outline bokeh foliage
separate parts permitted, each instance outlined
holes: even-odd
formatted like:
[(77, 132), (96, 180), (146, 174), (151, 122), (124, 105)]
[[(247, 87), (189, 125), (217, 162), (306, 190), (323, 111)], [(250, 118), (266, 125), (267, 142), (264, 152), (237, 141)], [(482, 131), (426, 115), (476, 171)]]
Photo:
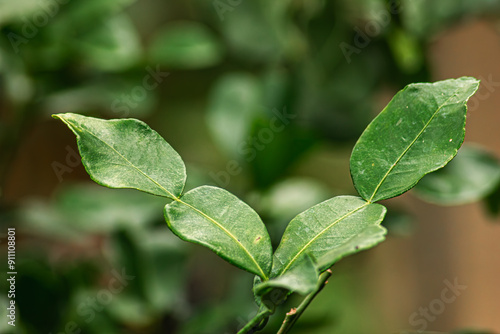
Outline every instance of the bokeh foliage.
[[(214, 1), (54, 0), (20, 0), (0, 2), (0, 172), (2, 183), (2, 226), (15, 225), (18, 229), (18, 275), (19, 332), (34, 333), (64, 332), (68, 323), (74, 322), (86, 333), (231, 333), (256, 311), (248, 287), (252, 278), (238, 273), (199, 248), (177, 241), (168, 231), (161, 214), (164, 200), (123, 190), (113, 191), (71, 181), (89, 181), (78, 172), (51, 168), (50, 181), (43, 198), (29, 199), (29, 194), (10, 199), (4, 190), (11, 180), (16, 159), (30, 130), (46, 126), (50, 114), (70, 111), (110, 118), (136, 117), (148, 122), (184, 156), (189, 173), (188, 188), (208, 183), (228, 188), (251, 204), (264, 218), (275, 248), (287, 222), (298, 212), (334, 195), (354, 192), (349, 179), (348, 160), (354, 141), (380, 108), (376, 101), (381, 89), (395, 91), (412, 82), (431, 81), (427, 56), (429, 43), (439, 32), (474, 16), (489, 17), (499, 15), (500, 0), (387, 1), (383, 0)], [(363, 295), (362, 276), (356, 266), (345, 263), (331, 282), (329, 290), (305, 315), (297, 333), (333, 333), (374, 332), (378, 314), (357, 297)], [(108, 287), (114, 269), (136, 277), (89, 321), (78, 309)], [(395, 232), (406, 234), (408, 217), (401, 213), (390, 220)], [(498, 212), (499, 184), (489, 199), (490, 207)], [(64, 161), (64, 157), (53, 155), (54, 161)], [(269, 334), (279, 323), (269, 325)], [(363, 257), (353, 259), (362, 264)]]

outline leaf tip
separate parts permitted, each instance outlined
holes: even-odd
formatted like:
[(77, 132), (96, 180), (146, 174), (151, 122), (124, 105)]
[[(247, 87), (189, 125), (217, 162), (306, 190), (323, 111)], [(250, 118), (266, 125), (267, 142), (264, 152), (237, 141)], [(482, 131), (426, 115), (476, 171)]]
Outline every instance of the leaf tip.
[(67, 112), (68, 113), (62, 113), (52, 114), (51, 116), (52, 118), (60, 120), (67, 124), (68, 119), (69, 119), (73, 116), (78, 114), (75, 114)]
[(475, 93), (479, 88), (481, 81), (481, 80), (471, 76), (465, 76), (457, 79), (457, 81), (461, 81), (465, 84), (470, 85), (472, 88), (473, 86), (473, 91), (471, 95), (471, 96), (475, 94)]

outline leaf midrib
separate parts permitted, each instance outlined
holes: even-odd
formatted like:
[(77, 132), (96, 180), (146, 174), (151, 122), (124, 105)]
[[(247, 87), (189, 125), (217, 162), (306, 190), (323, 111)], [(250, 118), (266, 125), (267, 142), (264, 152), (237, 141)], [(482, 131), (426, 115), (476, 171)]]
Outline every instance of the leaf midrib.
[(339, 222), (343, 220), (362, 209), (370, 204), (368, 201), (361, 206), (347, 213), (341, 217), (336, 220), (325, 228), (302, 247), (298, 253), (289, 261), (287, 266), (282, 270), (278, 276), (283, 275), (299, 257), (303, 253), (304, 253), (307, 248), (322, 235), (328, 230), (338, 223)]
[(200, 210), (187, 203), (183, 201), (178, 197), (174, 195), (165, 188), (160, 184), (145, 173), (109, 144), (87, 129), (81, 129), (84, 130), (100, 141), (106, 145), (111, 149), (135, 169), (168, 194), (171, 199), (185, 205), (201, 215), (208, 220), (212, 222), (234, 240), (253, 262), (259, 270), (264, 280), (267, 280), (268, 278), (261, 267), (250, 253), (238, 239), (229, 231), (223, 226), (214, 219), (209, 216)]
[(455, 95), (461, 88), (457, 88), (453, 94), (434, 112), (432, 116), (415, 138), (402, 153), (398, 158), (392, 165), (378, 184), (368, 202), (371, 203), (378, 191), (381, 186), (385, 181), (389, 175), (399, 162), (415, 143), (420, 137), (427, 128), (432, 121), (439, 112)]
[(169, 197), (174, 200), (178, 200), (178, 197), (173, 194), (152, 178), (141, 170), (141, 169), (136, 166), (129, 160), (112, 146), (108, 143), (100, 138), (92, 132), (87, 129), (80, 128), (87, 132), (110, 148), (112, 150), (119, 156), (140, 173), (143, 175), (157, 186), (163, 190), (167, 195)]
[(179, 199), (176, 199), (176, 201), (185, 205), (195, 211), (208, 220), (212, 222), (234, 240), (247, 255), (252, 261), (259, 270), (262, 278), (265, 280), (268, 280), (268, 277), (264, 272), (261, 267), (257, 262), (255, 259), (239, 240), (228, 230), (214, 219), (206, 214), (200, 210), (185, 202)]

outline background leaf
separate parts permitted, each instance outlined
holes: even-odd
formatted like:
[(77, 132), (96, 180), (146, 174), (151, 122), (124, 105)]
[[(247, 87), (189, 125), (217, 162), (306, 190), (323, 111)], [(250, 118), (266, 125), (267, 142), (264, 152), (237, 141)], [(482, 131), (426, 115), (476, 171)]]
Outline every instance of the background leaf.
[(492, 216), (498, 216), (500, 213), (500, 184), (498, 184), (496, 188), (490, 195), (485, 198), (484, 202), (485, 206), (489, 212)]
[(270, 272), (272, 259), (272, 250), (270, 238), (266, 229), (258, 214), (250, 207), (232, 194), (220, 188), (206, 186), (202, 186), (188, 192), (180, 199), (165, 206), (165, 218), (170, 229), (177, 235), (184, 240), (204, 245), (229, 262), (266, 280)]
[(500, 182), (500, 164), (496, 157), (478, 148), (472, 147), (463, 147), (458, 153), (456, 157), (443, 169), (426, 176), (419, 182), (415, 188), (415, 192), (418, 196), (427, 201), (443, 205), (458, 205), (477, 201), (490, 194)]
[(387, 106), (370, 124), (363, 133), (354, 147), (350, 162), (351, 174), (355, 187), (362, 197), (368, 201), (373, 202), (397, 196), (412, 188), (423, 176), (444, 166), (455, 156), (464, 139), (465, 132), (466, 102), (475, 93), (479, 86), (479, 81), (468, 76), (429, 84), (411, 84), (397, 94)]
[(239, 151), (241, 151), (241, 146), (249, 136), (251, 128), (257, 116), (262, 113), (260, 104), (262, 99), (260, 85), (257, 79), (249, 74), (233, 73), (225, 76), (218, 80), (213, 89), (210, 95), (210, 103), (207, 112), (207, 123), (212, 135), (220, 148), (221, 148), (231, 157), (237, 156)]
[(53, 115), (55, 119), (59, 118), (74, 132), (77, 137), (79, 151), (86, 170), (93, 180), (102, 185), (112, 188), (132, 188), (156, 195), (174, 199), (182, 193), (186, 179), (186, 173), (183, 161), (174, 149), (156, 132), (143, 122), (134, 119), (114, 120), (103, 120), (71, 113)]
[(428, 38), (429, 35), (445, 28), (456, 21), (458, 21), (463, 13), (473, 14), (484, 13), (492, 14), (500, 12), (500, 3), (495, 0), (463, 0), (459, 1), (449, 0), (436, 1), (428, 0), (415, 1), (407, 0), (403, 0), (404, 9), (401, 14), (403, 23), (407, 30), (413, 34), (423, 38)]
[(135, 31), (133, 23), (127, 15), (120, 14), (109, 17), (104, 25), (97, 25), (85, 35), (75, 41), (75, 46), (82, 55), (85, 64), (104, 71), (118, 71), (132, 67), (141, 59), (142, 53), (139, 37)]
[[(334, 258), (340, 257), (362, 250), (358, 249), (353, 250), (344, 244), (350, 245), (351, 240), (371, 226), (376, 226), (380, 224), (386, 212), (386, 208), (378, 204), (371, 204), (357, 197), (349, 196), (338, 196), (323, 202), (296, 216), (290, 223), (285, 231), (280, 244), (274, 255), (272, 277), (282, 275), (299, 263), (303, 254), (308, 253), (317, 259), (340, 247), (344, 247), (345, 255), (341, 250)], [(364, 249), (374, 245), (369, 242)], [(373, 235), (367, 235), (371, 241)], [(362, 242), (361, 236), (357, 241)]]
[(124, 190), (117, 192), (111, 192), (107, 189), (96, 184), (90, 183), (86, 184), (76, 184), (62, 188), (53, 197), (51, 202), (34, 199), (26, 200), (23, 209), (18, 212), (24, 221), (26, 229), (54, 239), (69, 241), (73, 236), (81, 240), (87, 233), (101, 234), (110, 233), (118, 229), (132, 228), (136, 229), (146, 226), (156, 219), (161, 218), (159, 214), (166, 203), (164, 198), (149, 195), (132, 190)]
[[(46, 119), (49, 114), (71, 111), (105, 119), (132, 117), (144, 120), (180, 152), (190, 175), (185, 190), (213, 182), (210, 172), (227, 173), (226, 164), (233, 158), (242, 166), (240, 174), (232, 176), (226, 188), (250, 203), (261, 216), (277, 248), (285, 227), (299, 212), (336, 195), (355, 194), (349, 174), (349, 158), (355, 141), (381, 108), (376, 107), (409, 83), (473, 74), (482, 79), (481, 95), (469, 103), (468, 136), (494, 151), (500, 134), (496, 129), (500, 115), (495, 108), (500, 73), (495, 71), (500, 55), (495, 27), (499, 0), (401, 0), (389, 5), (385, 0), (335, 1), (318, 0), (274, 2), (216, 1), (230, 6), (221, 16), (213, 1), (166, 1), (92, 0), (80, 1), (18, 0), (0, 2), (0, 19), (4, 38), (0, 39), (1, 100), (0, 145), (1, 204), (0, 224), (19, 226), (19, 259), (46, 265), (46, 269), (29, 270), (25, 262), (20, 273), (31, 280), (19, 287), (19, 321), (16, 326), (24, 332), (64, 332), (69, 320), (77, 322), (83, 333), (235, 333), (255, 308), (249, 287), (254, 276), (228, 265), (202, 247), (192, 246), (168, 232), (161, 210), (168, 201), (162, 197), (151, 198), (156, 205), (148, 205), (146, 194), (132, 190), (88, 192), (75, 189), (68, 194), (62, 189), (76, 181), (91, 182), (81, 165), (57, 178), (50, 165), (53, 160), (64, 164), (72, 134), (61, 125)], [(422, 305), (435, 298), (443, 277), (438, 264), (459, 266), (472, 287), (475, 279), (489, 274), (485, 264), (469, 271), (471, 251), (479, 264), (494, 263), (496, 252), (484, 252), (485, 244), (495, 245), (495, 237), (485, 215), (475, 206), (466, 206), (458, 217), (449, 209), (437, 215), (419, 210), (415, 228), (421, 220), (430, 224), (411, 238), (433, 240), (445, 230), (475, 219), (474, 238), (464, 244), (469, 229), (450, 234), (435, 246), (445, 251), (412, 252), (409, 259), (391, 250), (400, 242), (386, 244), (383, 248), (390, 254), (382, 259), (372, 252), (337, 263), (328, 288), (320, 294), (293, 329), (297, 333), (388, 333), (404, 326), (399, 319), (402, 293), (406, 295), (406, 305)], [(297, 116), (261, 151), (250, 161), (248, 154), (231, 155), (211, 133), (206, 121), (212, 93), (219, 79), (232, 74), (251, 76), (259, 84), (261, 113), (242, 142), (267, 131), (277, 109)], [(126, 229), (134, 238), (139, 252), (156, 244), (176, 250), (180, 243), (190, 256), (181, 264), (170, 255), (157, 251), (160, 292), (149, 282), (155, 300), (174, 305), (159, 312), (152, 299), (126, 303), (118, 294), (89, 324), (78, 313), (78, 307), (101, 290), (108, 281), (109, 266), (119, 268), (122, 264), (105, 255), (115, 237), (116, 228)], [(146, 51), (163, 32), (186, 20), (206, 27), (225, 52), (222, 61), (212, 68), (178, 70), (171, 64), (159, 68), (172, 74), (142, 99), (137, 88), (148, 73), (145, 65), (157, 66)], [(480, 280), (480, 296), (467, 312), (467, 318), (487, 321), (491, 329), (500, 330), (499, 318), (491, 312), (491, 301), (498, 285), (491, 280)], [(400, 275), (391, 280), (387, 294), (373, 288), (388, 265), (416, 275), (412, 280)], [(412, 197), (406, 197), (391, 204), (383, 223), (391, 233), (404, 224), (387, 221), (394, 208), (403, 210)], [(454, 312), (433, 322), (436, 328), (458, 328), (464, 315)], [(348, 55), (338, 46), (344, 42), (357, 48), (362, 42), (361, 52)], [(276, 333), (283, 317), (271, 319), (264, 333)], [(316, 186), (291, 181), (302, 177), (322, 185), (315, 194)], [(291, 296), (281, 310), (298, 305), (300, 296)], [(46, 15), (47, 8), (60, 2), (57, 15)], [(13, 34), (28, 39), (17, 46), (9, 37)], [(36, 209), (26, 206), (24, 199), (38, 198)], [(489, 203), (500, 205), (500, 186)], [(155, 236), (154, 241), (136, 232), (138, 227)], [(129, 110), (121, 111), (111, 106), (117, 100)], [(397, 14), (385, 15), (393, 4), (399, 6)], [(375, 267), (362, 264), (367, 260), (381, 260)], [(147, 315), (148, 323), (134, 321), (138, 315)], [(170, 279), (184, 283), (183, 288), (170, 285)], [(381, 315), (392, 315), (390, 322), (380, 322)], [(129, 285), (122, 296), (130, 301)], [(142, 268), (140, 275), (155, 276)], [(106, 31), (110, 26), (121, 31)]]
[(149, 50), (150, 60), (155, 63), (164, 65), (179, 69), (197, 69), (215, 65), (222, 59), (222, 48), (219, 42), (205, 25), (195, 22), (187, 22), (181, 22), (173, 23), (166, 29), (162, 31), (154, 38)]

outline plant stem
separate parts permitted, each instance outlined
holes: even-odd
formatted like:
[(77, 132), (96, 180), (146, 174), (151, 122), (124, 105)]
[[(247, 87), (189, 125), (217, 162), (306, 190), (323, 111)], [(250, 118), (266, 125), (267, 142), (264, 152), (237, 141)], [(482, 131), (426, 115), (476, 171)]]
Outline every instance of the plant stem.
[(284, 321), (282, 325), (277, 334), (284, 334), (288, 333), (293, 326), (297, 320), (303, 313), (313, 300), (325, 286), (329, 277), (332, 275), (332, 271), (329, 269), (320, 275), (316, 289), (308, 295), (296, 309), (292, 309), (291, 311), (287, 313)]
[(240, 334), (253, 333), (252, 329), (259, 326), (263, 320), (267, 318), (271, 313), (271, 311), (266, 309), (266, 310), (260, 312), (243, 327), (237, 334)]

